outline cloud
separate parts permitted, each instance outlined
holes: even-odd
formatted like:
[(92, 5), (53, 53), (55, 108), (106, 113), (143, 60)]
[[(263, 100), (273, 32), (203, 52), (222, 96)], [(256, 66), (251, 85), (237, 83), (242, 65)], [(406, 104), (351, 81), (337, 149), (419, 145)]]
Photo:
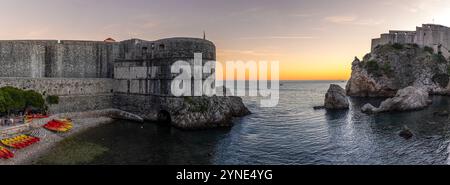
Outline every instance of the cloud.
[(153, 28), (157, 27), (159, 23), (150, 21), (147, 22), (145, 22), (137, 25), (140, 26), (142, 28), (146, 29)]
[(261, 7), (249, 7), (251, 8), (244, 9), (237, 11), (231, 12), (230, 11), (229, 16), (238, 16), (249, 15), (257, 13), (262, 11), (263, 10), (265, 9)]
[(218, 55), (223, 56), (227, 56), (229, 55), (234, 56), (239, 55), (256, 56), (281, 56), (282, 54), (275, 52), (271, 51), (255, 50), (240, 50), (226, 49), (222, 49), (217, 51)]
[(314, 14), (302, 13), (298, 14), (292, 14), (289, 16), (295, 17), (308, 18), (314, 16)]
[(281, 39), (298, 39), (302, 40), (307, 39), (316, 39), (316, 37), (308, 36), (264, 36), (260, 37), (242, 37), (238, 39), (243, 40), (264, 40)]
[(425, 12), (430, 13), (434, 13), (434, 9), (438, 7), (444, 7), (448, 6), (448, 2), (447, 1), (437, 0), (425, 0), (427, 1), (419, 0), (398, 0), (394, 1), (387, 1), (383, 3), (382, 4), (386, 6), (391, 6), (396, 8), (400, 10), (406, 11), (412, 13), (421, 13)]
[(347, 16), (332, 16), (326, 17), (323, 19), (327, 22), (338, 24), (347, 24), (365, 26), (370, 26), (379, 25), (383, 23), (384, 22), (383, 20), (367, 19), (360, 19), (356, 16), (350, 15), (351, 16), (345, 15)]
[(328, 16), (330, 17), (325, 17), (324, 20), (328, 22), (340, 24), (343, 23), (351, 23), (358, 19), (357, 18), (356, 16)]

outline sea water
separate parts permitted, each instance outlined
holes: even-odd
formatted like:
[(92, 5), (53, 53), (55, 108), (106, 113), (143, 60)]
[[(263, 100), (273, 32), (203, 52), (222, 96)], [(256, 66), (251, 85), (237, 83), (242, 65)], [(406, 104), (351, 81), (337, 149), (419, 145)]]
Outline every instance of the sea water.
[[(285, 81), (280, 88), (280, 101), (278, 107), (268, 108), (262, 108), (258, 106), (259, 98), (244, 97), (244, 103), (254, 114), (234, 120), (235, 125), (231, 128), (224, 128), (196, 131), (184, 131), (165, 125), (157, 123), (147, 123), (143, 124), (124, 121), (118, 121), (112, 124), (104, 125), (75, 136), (76, 140), (85, 143), (91, 143), (108, 149), (82, 164), (231, 164), (265, 164), (284, 165), (329, 164), (333, 165), (350, 164), (447, 164), (450, 129), (450, 122), (448, 117), (434, 116), (435, 111), (450, 110), (450, 97), (433, 96), (433, 105), (425, 110), (399, 113), (384, 113), (376, 115), (368, 115), (361, 113), (360, 108), (368, 102), (378, 105), (383, 99), (351, 98), (351, 109), (340, 111), (314, 110), (314, 106), (323, 104), (324, 96), (330, 84), (335, 83), (345, 88), (345, 82), (337, 81)], [(405, 125), (411, 129), (415, 136), (410, 139), (406, 140), (397, 134)], [(56, 148), (60, 151), (71, 147), (60, 143)]]

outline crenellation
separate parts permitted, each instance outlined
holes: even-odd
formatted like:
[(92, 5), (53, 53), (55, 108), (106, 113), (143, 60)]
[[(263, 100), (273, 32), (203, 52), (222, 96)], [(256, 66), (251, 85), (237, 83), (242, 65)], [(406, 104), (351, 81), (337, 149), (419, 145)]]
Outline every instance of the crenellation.
[(433, 48), (436, 52), (440, 52), (442, 54), (446, 57), (450, 57), (450, 50), (449, 52), (450, 44), (450, 28), (442, 25), (430, 24), (424, 24), (420, 27), (416, 27), (416, 31), (391, 30), (389, 33), (380, 34), (380, 38), (373, 39), (371, 46), (372, 51), (376, 46), (381, 45), (398, 43), (401, 44), (416, 44), (421, 47), (425, 47), (425, 46)]

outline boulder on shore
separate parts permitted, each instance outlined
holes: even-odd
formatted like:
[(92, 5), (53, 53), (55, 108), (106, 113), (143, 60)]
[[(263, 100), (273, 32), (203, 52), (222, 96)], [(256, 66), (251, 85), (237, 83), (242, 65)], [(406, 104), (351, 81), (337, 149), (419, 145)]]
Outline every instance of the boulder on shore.
[(429, 97), (429, 93), (425, 90), (421, 88), (418, 88), (410, 86), (405, 88), (398, 91), (395, 97), (386, 100), (381, 103), (380, 107), (376, 108), (370, 104), (367, 104), (362, 107), (361, 111), (367, 113), (376, 113), (380, 112), (399, 111), (404, 111), (417, 110), (422, 109), (428, 107), (432, 103)]
[(324, 107), (327, 109), (348, 109), (349, 107), (349, 102), (344, 89), (338, 85), (334, 84), (331, 84), (325, 96), (325, 102)]

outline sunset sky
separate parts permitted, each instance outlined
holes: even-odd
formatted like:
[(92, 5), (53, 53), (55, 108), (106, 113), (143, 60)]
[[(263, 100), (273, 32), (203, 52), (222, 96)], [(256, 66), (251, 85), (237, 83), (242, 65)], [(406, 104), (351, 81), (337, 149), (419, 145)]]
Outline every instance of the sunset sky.
[(333, 79), (344, 80), (349, 78), (351, 70), (351, 62), (355, 56), (361, 57), (369, 51), (371, 38), (378, 37), (380, 33), (393, 29), (403, 29), (412, 30), (423, 23), (434, 23), (450, 26), (450, 1), (445, 0), (289, 0), (140, 0), (0, 0), (0, 39), (76, 39), (103, 40), (109, 36), (119, 40), (138, 38), (149, 40), (175, 36), (202, 37), (204, 29), (208, 38), (217, 45), (217, 60), (221, 62), (231, 60), (255, 60), (280, 61), (281, 79), (288, 80), (318, 80)]

